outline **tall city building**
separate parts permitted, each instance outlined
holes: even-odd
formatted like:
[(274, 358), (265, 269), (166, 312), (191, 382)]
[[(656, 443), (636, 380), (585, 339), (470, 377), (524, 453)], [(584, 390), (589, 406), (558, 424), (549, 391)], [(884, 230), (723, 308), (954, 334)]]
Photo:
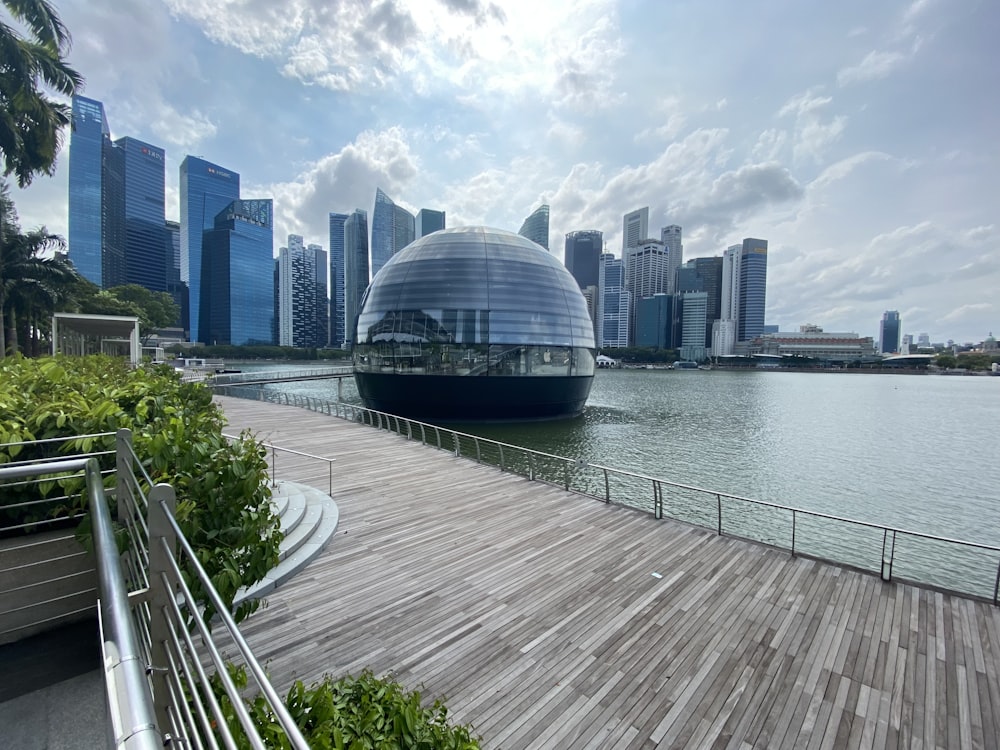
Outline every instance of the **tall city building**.
[(598, 317), (600, 333), (598, 338), (599, 346), (620, 348), (629, 346), (629, 330), (631, 293), (625, 287), (625, 270), (623, 261), (612, 254), (603, 254), (601, 258), (599, 288), (599, 302)]
[(125, 257), (125, 283), (140, 285), (152, 291), (167, 291), (168, 266), (173, 261), (168, 259), (168, 239), (165, 226), (165, 153), (163, 149), (130, 137), (123, 137), (113, 143), (122, 155), (124, 167), (123, 213), (125, 225), (124, 241)]
[(435, 231), (446, 229), (446, 216), (444, 211), (435, 210), (423, 208), (418, 211), (415, 221), (415, 239), (418, 239)]
[(371, 276), (375, 276), (381, 268), (393, 255), (401, 250), (414, 240), (415, 230), (415, 223), (413, 215), (393, 202), (381, 189), (377, 188), (371, 226)]
[(645, 240), (649, 238), (648, 227), (649, 207), (644, 207), (623, 215), (623, 244), (622, 246), (624, 258), (624, 251), (631, 247), (635, 247)]
[(898, 311), (892, 310), (884, 311), (880, 326), (879, 345), (880, 354), (893, 354), (900, 352), (901, 330), (901, 319)]
[(212, 228), (204, 230), (199, 248), (201, 256), (200, 316), (204, 343), (242, 345), (273, 344), (274, 309), (273, 207), (271, 199), (245, 199), (233, 201), (215, 216)]
[(705, 348), (712, 348), (712, 328), (715, 321), (721, 319), (723, 258), (717, 256), (691, 259), (678, 269), (675, 284), (675, 292), (680, 293), (687, 291), (704, 291), (707, 295)]
[(343, 348), (346, 337), (345, 301), (345, 223), (348, 218), (347, 214), (331, 212), (329, 216), (329, 274), (330, 338), (330, 345), (336, 348)]
[(313, 256), (315, 308), (315, 325), (316, 333), (314, 346), (321, 348), (328, 347), (330, 343), (330, 319), (328, 275), (328, 253), (318, 244), (309, 244), (306, 249)]
[(600, 261), (603, 250), (603, 232), (595, 230), (581, 230), (567, 233), (565, 237), (564, 264), (576, 280), (581, 289), (585, 289), (589, 286), (597, 286), (599, 282), (599, 275)]
[(739, 307), (737, 321), (737, 342), (749, 341), (763, 334), (765, 321), (767, 266), (767, 252), (768, 244), (766, 240), (747, 238), (742, 241), (739, 275)]
[(200, 314), (202, 267), (202, 243), (205, 230), (214, 229), (216, 216), (240, 197), (240, 174), (197, 157), (188, 155), (181, 163), (180, 170), (181, 280), (187, 283), (190, 302), (189, 308), (189, 334), (192, 341), (205, 341)]
[(370, 280), (368, 260), (369, 256), (367, 212), (357, 208), (344, 222), (344, 267), (345, 289), (344, 301), (345, 311), (345, 342), (350, 348), (354, 341), (356, 320), (361, 308), (361, 302)]
[(300, 347), (315, 347), (317, 339), (317, 300), (316, 285), (317, 273), (315, 252), (307, 250), (302, 236), (290, 234), (287, 246), (279, 248), (278, 264), (278, 297), (276, 301), (279, 346)]
[(675, 293), (674, 285), (676, 277), (676, 273), (683, 263), (682, 227), (675, 225), (669, 225), (661, 229), (661, 241), (664, 245), (668, 254), (668, 281), (670, 288), (670, 293)]
[(673, 337), (674, 319), (674, 296), (664, 293), (659, 293), (650, 297), (636, 300), (636, 332), (634, 345), (640, 347), (650, 347), (660, 349), (674, 349)]
[(679, 354), (682, 360), (691, 361), (700, 361), (706, 358), (705, 334), (707, 315), (707, 308), (708, 294), (702, 291), (693, 291), (680, 294), (680, 319)]
[(186, 331), (189, 327), (188, 317), (189, 313), (189, 303), (187, 285), (180, 279), (180, 226), (179, 222), (167, 220), (165, 224), (167, 239), (167, 255), (168, 259), (167, 290), (179, 308), (179, 318), (174, 325)]
[(124, 137), (112, 142), (103, 103), (76, 95), (72, 102), (73, 129), (71, 134), (68, 203), (69, 256), (82, 276), (105, 289), (131, 282), (155, 291), (166, 291), (168, 282), (169, 264), (164, 212), (165, 186), (163, 149), (130, 137)]
[(103, 180), (105, 143), (110, 148), (110, 133), (102, 102), (75, 95), (72, 100), (72, 126), (70, 138), (68, 208), (68, 244), (69, 256), (78, 272), (85, 278), (99, 286), (103, 286), (102, 264), (103, 254)]
[(519, 235), (529, 239), (549, 251), (549, 223), (550, 207), (546, 204), (542, 204), (531, 213), (523, 222), (518, 232)]

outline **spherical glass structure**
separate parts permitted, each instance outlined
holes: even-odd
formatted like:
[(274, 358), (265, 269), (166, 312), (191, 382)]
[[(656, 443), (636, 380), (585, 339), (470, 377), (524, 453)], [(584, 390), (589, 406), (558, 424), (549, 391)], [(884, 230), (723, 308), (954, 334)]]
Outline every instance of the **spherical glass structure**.
[(386, 263), (366, 291), (356, 325), (354, 356), (355, 378), (361, 397), (369, 408), (417, 418), (457, 420), (511, 420), (550, 419), (580, 414), (591, 387), (595, 365), (593, 328), (586, 302), (573, 277), (558, 260), (535, 243), (514, 233), (481, 227), (465, 227), (437, 231), (410, 244)]

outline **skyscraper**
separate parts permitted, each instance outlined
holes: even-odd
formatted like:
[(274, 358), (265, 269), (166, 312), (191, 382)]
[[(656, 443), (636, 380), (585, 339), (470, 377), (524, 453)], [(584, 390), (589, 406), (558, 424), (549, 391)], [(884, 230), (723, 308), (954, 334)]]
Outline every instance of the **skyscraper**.
[(886, 310), (883, 315), (880, 326), (879, 345), (880, 354), (892, 354), (900, 352), (901, 319), (898, 311), (892, 310)]
[(85, 278), (99, 286), (103, 286), (102, 265), (103, 239), (102, 227), (103, 207), (103, 165), (105, 142), (110, 146), (110, 133), (102, 102), (75, 95), (72, 100), (72, 127), (70, 139), (68, 207), (68, 246), (70, 257), (77, 271)]
[(168, 268), (173, 259), (168, 259), (164, 209), (165, 201), (165, 153), (163, 149), (130, 137), (124, 137), (114, 142), (114, 147), (121, 150), (124, 167), (123, 213), (124, 217), (125, 283), (137, 284), (153, 291), (167, 291)]
[(282, 346), (305, 347), (316, 347), (316, 282), (315, 253), (306, 250), (302, 236), (291, 234), (288, 238), (288, 246), (279, 248), (278, 265), (278, 298), (276, 303), (278, 326), (278, 344)]
[(661, 229), (661, 240), (666, 248), (668, 255), (668, 281), (670, 288), (670, 293), (677, 291), (674, 287), (676, 278), (677, 271), (683, 263), (682, 227), (676, 225), (669, 225)]
[(347, 214), (331, 212), (329, 216), (330, 307), (330, 345), (336, 348), (343, 348), (346, 337), (345, 306), (345, 223), (348, 218)]
[(712, 345), (712, 329), (713, 323), (721, 318), (721, 304), (723, 261), (721, 256), (697, 258), (690, 260), (678, 269), (675, 284), (675, 292), (680, 293), (688, 291), (705, 291), (707, 296), (705, 346), (709, 349)]
[(209, 344), (253, 345), (273, 343), (274, 296), (273, 221), (272, 199), (234, 200), (214, 217), (213, 228), (205, 230), (199, 248), (202, 257), (200, 299), (203, 341)]
[(765, 315), (767, 269), (767, 252), (768, 244), (766, 240), (748, 238), (743, 240), (739, 273), (739, 307), (737, 321), (737, 342), (749, 341), (763, 334)]
[(542, 204), (531, 213), (523, 222), (518, 232), (519, 235), (531, 240), (547, 250), (549, 249), (549, 221), (550, 207), (546, 204)]
[(326, 251), (318, 244), (309, 244), (306, 249), (313, 257), (312, 265), (314, 270), (314, 276), (313, 283), (315, 299), (315, 309), (314, 316), (316, 333), (313, 346), (320, 348), (328, 347), (330, 342), (330, 314), (328, 290), (328, 259)]
[(629, 331), (629, 341), (635, 341), (636, 322), (635, 317), (637, 301), (641, 299), (668, 292), (669, 287), (668, 272), (668, 258), (666, 249), (659, 240), (647, 239), (640, 244), (626, 248), (623, 254), (625, 273), (625, 285), (631, 296), (633, 308)]
[(348, 346), (353, 345), (355, 334), (355, 323), (361, 308), (361, 302), (369, 282), (369, 271), (368, 260), (369, 254), (367, 213), (361, 209), (357, 209), (344, 221), (344, 238), (345, 320), (346, 324), (345, 339)]
[(190, 328), (189, 335), (192, 341), (205, 341), (200, 317), (202, 266), (202, 248), (203, 234), (206, 229), (215, 229), (215, 217), (240, 197), (240, 174), (189, 154), (182, 162), (180, 168), (181, 279), (188, 284), (190, 304), (189, 318)]
[(659, 293), (650, 297), (636, 300), (636, 327), (635, 346), (663, 349), (674, 348), (673, 337), (674, 299), (673, 295)]
[(423, 208), (417, 213), (415, 221), (415, 239), (418, 239), (431, 233), (446, 228), (446, 219), (445, 212)]
[(623, 261), (612, 254), (603, 254), (601, 258), (599, 288), (600, 292), (600, 306), (597, 316), (599, 321), (600, 333), (598, 340), (600, 347), (627, 347), (629, 343), (629, 328), (631, 295), (625, 286), (625, 271)]
[(603, 251), (603, 233), (596, 230), (581, 230), (568, 233), (565, 238), (564, 262), (566, 267), (574, 277), (581, 289), (585, 289), (589, 286), (597, 286), (599, 282), (599, 271), (601, 255)]
[(167, 220), (165, 224), (167, 239), (167, 256), (168, 260), (167, 289), (178, 307), (179, 317), (174, 326), (187, 330), (189, 326), (188, 318), (189, 314), (189, 302), (186, 284), (180, 280), (180, 227), (179, 222)]
[(105, 288), (132, 282), (154, 291), (167, 290), (169, 267), (164, 210), (164, 150), (127, 136), (112, 142), (103, 104), (98, 101), (76, 95), (72, 104), (73, 129), (71, 137), (68, 205), (69, 255), (75, 266), (83, 277)]
[(639, 245), (643, 240), (648, 239), (648, 223), (649, 207), (644, 207), (623, 215), (623, 253), (622, 257), (624, 258), (624, 251), (631, 247)]
[(372, 220), (371, 235), (371, 272), (372, 278), (392, 256), (414, 240), (415, 226), (413, 215), (393, 202), (381, 189), (377, 188)]
[(701, 361), (706, 357), (705, 335), (707, 314), (707, 293), (700, 291), (692, 291), (680, 294), (680, 321), (679, 352), (681, 359), (689, 361)]

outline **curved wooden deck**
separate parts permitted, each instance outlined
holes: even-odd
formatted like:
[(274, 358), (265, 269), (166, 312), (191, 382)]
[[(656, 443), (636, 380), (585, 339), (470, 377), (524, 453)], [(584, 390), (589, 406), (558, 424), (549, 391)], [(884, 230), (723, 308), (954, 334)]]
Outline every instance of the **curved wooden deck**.
[[(290, 407), (220, 397), (233, 429), (251, 428), (260, 438), (300, 451), (335, 457), (334, 496), (341, 510), (340, 529), (320, 558), (268, 597), (269, 605), (247, 620), (243, 630), (279, 687), (371, 667), (433, 697), (445, 696), (454, 719), (472, 723), (488, 748), (1000, 748), (1000, 608), (873, 577), (596, 501), (486, 467), (375, 429)], [(327, 488), (327, 464), (278, 453), (278, 476)]]

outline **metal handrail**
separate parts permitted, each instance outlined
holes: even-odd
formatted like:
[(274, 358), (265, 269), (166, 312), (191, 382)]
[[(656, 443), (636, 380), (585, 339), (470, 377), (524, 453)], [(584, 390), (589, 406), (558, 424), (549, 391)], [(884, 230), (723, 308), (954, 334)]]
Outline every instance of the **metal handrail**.
[[(804, 554), (795, 546), (798, 515), (880, 531), (883, 536), (879, 571), (885, 581), (891, 580), (896, 551), (896, 536), (908, 536), (933, 542), (1000, 554), (1000, 546), (936, 535), (797, 507), (708, 489), (591, 462), (565, 457), (470, 434), (340, 401), (333, 402), (293, 393), (260, 389), (234, 388), (227, 395), (296, 406), (394, 432), (408, 439), (415, 439), (415, 428), (419, 428), (422, 443), (462, 456), (462, 440), (472, 441), (476, 454), (474, 460), (483, 463), (482, 446), (492, 446), (499, 453), (499, 469), (525, 476), (529, 479), (562, 486), (567, 490), (612, 502), (609, 476), (621, 477), (651, 486), (653, 494), (652, 511), (656, 518), (668, 517), (663, 489), (668, 488), (702, 494), (715, 500), (713, 529), (720, 535), (724, 534), (723, 513), (723, 499), (781, 511), (791, 515), (791, 547), (771, 546), (788, 549), (793, 555)], [(595, 470), (603, 475), (604, 498), (571, 485), (575, 471), (583, 469)], [(539, 477), (538, 465), (542, 460), (562, 464), (562, 482)], [(994, 605), (1000, 605), (1000, 559), (997, 560), (996, 575), (991, 598)], [(527, 458), (527, 471), (519, 472), (508, 457), (513, 453), (519, 453)], [(442, 433), (451, 438), (449, 447), (441, 441)], [(427, 432), (432, 432), (436, 440), (427, 440)]]
[(100, 592), (100, 613), (107, 692), (116, 746), (132, 750), (156, 750), (163, 745), (156, 723), (151, 693), (145, 673), (145, 664), (130, 613), (127, 590), (121, 570), (103, 483), (96, 458), (88, 457), (52, 462), (37, 466), (0, 467), (0, 479), (15, 479), (46, 474), (84, 471), (93, 528), (94, 544)]
[[(257, 440), (258, 444), (271, 450), (271, 483), (272, 487), (276, 486), (277, 481), (276, 472), (276, 452), (282, 452), (328, 463), (328, 495), (333, 496), (333, 465), (335, 459), (308, 453), (275, 445), (269, 442)], [(230, 440), (237, 440), (240, 436), (224, 433), (222, 433), (223, 437)]]
[(267, 380), (319, 379), (325, 377), (345, 377), (353, 374), (353, 366), (333, 366), (296, 370), (270, 371), (255, 371), (239, 373), (221, 373), (212, 375), (206, 384), (222, 386)]
[[(92, 520), (100, 593), (99, 622), (101, 626), (109, 710), (116, 746), (128, 750), (150, 750), (164, 746), (201, 747), (265, 747), (226, 663), (186, 578), (198, 581), (214, 612), (236, 645), (243, 665), (253, 677), (293, 749), (304, 750), (309, 747), (252, 651), (181, 530), (173, 511), (175, 494), (169, 484), (154, 484), (131, 443), (131, 431), (124, 429), (116, 433), (116, 500), (119, 521), (127, 541), (125, 553), (119, 553), (98, 458), (90, 455), (33, 464), (0, 465), (0, 482), (58, 474), (85, 478)], [(241, 727), (231, 726), (214, 693), (213, 682), (225, 691)], [(215, 668), (210, 675), (205, 669), (210, 664)], [(238, 741), (232, 730), (242, 730)], [(177, 555), (184, 555), (183, 567)]]

